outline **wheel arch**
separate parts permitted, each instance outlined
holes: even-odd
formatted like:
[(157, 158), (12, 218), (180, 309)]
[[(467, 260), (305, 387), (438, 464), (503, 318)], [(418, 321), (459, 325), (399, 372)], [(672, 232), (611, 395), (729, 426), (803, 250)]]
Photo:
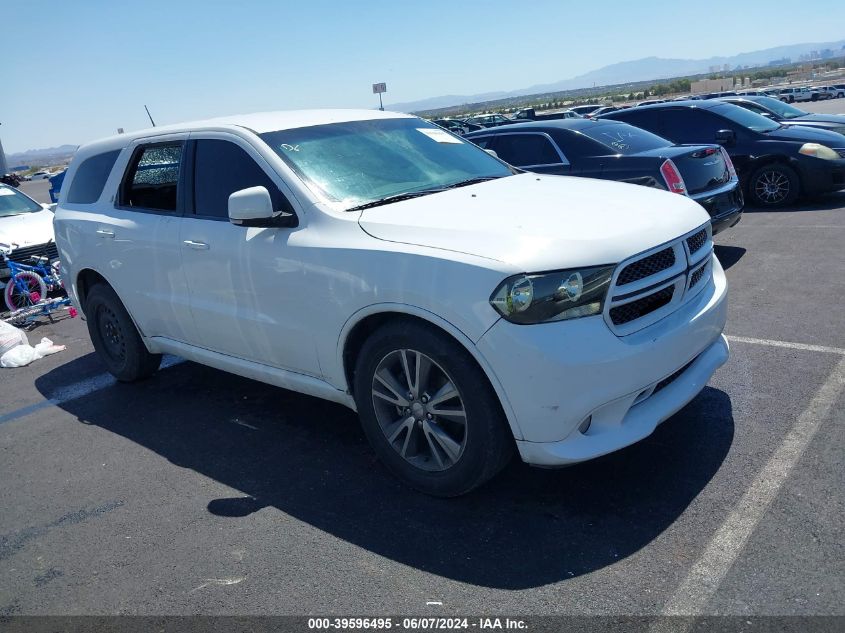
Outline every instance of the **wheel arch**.
[(778, 164), (790, 168), (796, 175), (798, 179), (799, 189), (799, 196), (804, 188), (804, 177), (797, 160), (784, 154), (768, 154), (752, 158), (747, 165), (746, 170), (747, 178), (745, 184), (747, 193), (751, 185), (751, 179), (755, 172), (762, 167), (771, 164)]
[(458, 328), (438, 315), (418, 307), (401, 304), (382, 304), (370, 306), (359, 311), (347, 320), (338, 339), (337, 354), (338, 366), (343, 369), (343, 377), (347, 392), (353, 395), (354, 369), (360, 351), (370, 334), (387, 323), (405, 320), (419, 323), (437, 330), (448, 336), (468, 352), (486, 377), (498, 399), (515, 439), (522, 439), (523, 435), (515, 413), (497, 376), (485, 358), (481, 355), (472, 339)]
[(91, 268), (84, 268), (77, 273), (74, 288), (80, 309), (84, 314), (85, 310), (85, 302), (89, 292), (93, 286), (99, 283), (104, 283), (114, 290), (114, 286), (99, 272)]

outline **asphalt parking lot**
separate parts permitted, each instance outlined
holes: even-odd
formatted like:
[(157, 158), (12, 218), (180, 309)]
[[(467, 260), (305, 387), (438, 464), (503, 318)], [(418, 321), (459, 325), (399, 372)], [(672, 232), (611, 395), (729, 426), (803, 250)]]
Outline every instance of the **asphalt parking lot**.
[(352, 413), (345, 408), (175, 359), (150, 380), (134, 385), (114, 384), (94, 354), (83, 321), (67, 318), (29, 332), (31, 343), (45, 336), (69, 349), (24, 368), (0, 372), (0, 615), (47, 614), (613, 614), (845, 615), (845, 557), (843, 553), (845, 406), (845, 191), (773, 213), (747, 209), (741, 224), (715, 238), (731, 287), (728, 327), (733, 356), (698, 397), (642, 443), (604, 458), (564, 470), (539, 470), (515, 463), (483, 489), (461, 499), (435, 500), (402, 488), (375, 460)]

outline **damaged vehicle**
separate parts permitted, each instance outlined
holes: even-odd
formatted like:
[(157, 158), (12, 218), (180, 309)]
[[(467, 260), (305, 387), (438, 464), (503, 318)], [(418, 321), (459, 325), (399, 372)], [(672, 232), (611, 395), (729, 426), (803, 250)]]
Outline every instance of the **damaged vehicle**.
[(689, 197), (629, 184), (522, 172), (463, 139), (412, 115), (366, 110), (310, 110), (237, 116), (124, 134), (82, 146), (69, 167), (56, 212), (55, 227), (65, 283), (86, 318), (94, 347), (110, 372), (121, 381), (137, 381), (154, 373), (166, 353), (357, 409), (367, 438), (383, 463), (406, 484), (435, 496), (463, 495), (493, 477), (516, 452), (527, 463), (552, 468), (591, 459), (640, 441), (697, 395), (729, 354), (726, 339), (727, 280), (713, 252), (709, 215)]

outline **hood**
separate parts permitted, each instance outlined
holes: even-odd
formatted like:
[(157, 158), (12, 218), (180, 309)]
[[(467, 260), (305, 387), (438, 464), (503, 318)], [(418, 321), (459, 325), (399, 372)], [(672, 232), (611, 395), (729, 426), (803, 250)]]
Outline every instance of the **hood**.
[(790, 119), (783, 119), (784, 123), (789, 122), (802, 123), (800, 122), (815, 123), (828, 123), (840, 126), (845, 126), (845, 115), (837, 114), (824, 114), (813, 113)]
[(811, 142), (823, 144), (832, 147), (842, 147), (844, 139), (842, 134), (824, 129), (817, 128), (806, 125), (786, 125), (778, 129), (768, 132), (762, 133), (763, 137), (774, 140), (779, 140), (797, 142)]
[(378, 239), (454, 251), (491, 259), (511, 265), (519, 272), (537, 272), (564, 268), (616, 263), (640, 252), (678, 237), (706, 223), (709, 217), (702, 207), (685, 196), (636, 185), (574, 177), (522, 174), (364, 210), (358, 222), (365, 232)]
[(20, 247), (45, 243), (54, 239), (53, 224), (54, 213), (46, 210), (0, 218), (0, 243), (7, 244), (15, 243)]

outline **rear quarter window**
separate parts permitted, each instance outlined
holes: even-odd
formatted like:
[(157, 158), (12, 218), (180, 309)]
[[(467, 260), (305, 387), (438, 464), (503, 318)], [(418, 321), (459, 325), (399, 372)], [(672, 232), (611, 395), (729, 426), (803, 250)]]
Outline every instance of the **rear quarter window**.
[(83, 204), (96, 202), (101, 196), (105, 184), (119, 154), (121, 150), (116, 150), (95, 155), (84, 160), (77, 169), (72, 182), (66, 199), (66, 203)]

